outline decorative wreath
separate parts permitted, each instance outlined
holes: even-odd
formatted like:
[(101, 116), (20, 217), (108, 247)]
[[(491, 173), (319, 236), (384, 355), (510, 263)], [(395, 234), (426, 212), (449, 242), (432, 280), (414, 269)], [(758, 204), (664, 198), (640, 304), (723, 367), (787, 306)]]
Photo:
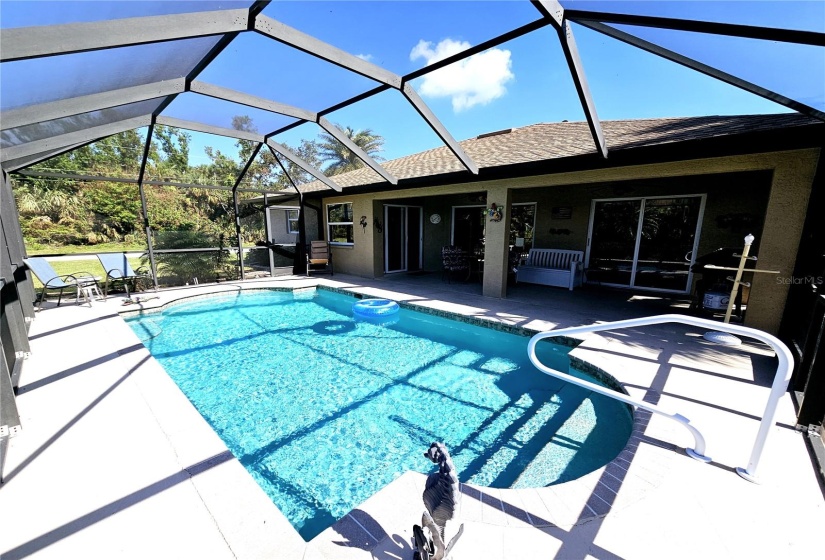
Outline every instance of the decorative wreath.
[(503, 209), (495, 204), (497, 203), (492, 203), (490, 208), (488, 210), (488, 215), (491, 221), (498, 222), (502, 220), (503, 216)]

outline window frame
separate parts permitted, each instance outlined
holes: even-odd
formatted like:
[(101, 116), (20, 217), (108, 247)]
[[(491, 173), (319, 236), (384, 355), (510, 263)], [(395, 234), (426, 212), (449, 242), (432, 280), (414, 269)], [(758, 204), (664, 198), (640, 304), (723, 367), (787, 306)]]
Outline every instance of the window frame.
[[(330, 245), (335, 246), (354, 246), (355, 242), (354, 229), (354, 222), (352, 219), (349, 221), (338, 221), (334, 222), (330, 221), (330, 207), (335, 206), (348, 205), (350, 206), (349, 211), (350, 219), (354, 216), (352, 207), (354, 203), (350, 202), (336, 202), (326, 204), (327, 238)], [(337, 242), (332, 240), (333, 238), (331, 228), (335, 226), (349, 226), (352, 230), (352, 242)]]
[[(286, 214), (286, 228), (288, 234), (300, 234), (299, 220), (300, 214), (300, 209), (296, 208), (285, 208), (284, 210)], [(290, 217), (290, 213), (295, 212), (296, 216), (293, 220)], [(295, 229), (294, 230), (289, 226), (294, 222)]]

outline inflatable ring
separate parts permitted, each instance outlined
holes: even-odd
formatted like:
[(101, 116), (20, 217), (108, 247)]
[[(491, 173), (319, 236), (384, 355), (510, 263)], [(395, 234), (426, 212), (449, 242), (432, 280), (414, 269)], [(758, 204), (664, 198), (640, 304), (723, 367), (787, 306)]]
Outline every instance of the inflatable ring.
[(397, 314), (400, 308), (399, 304), (393, 300), (375, 298), (359, 300), (352, 305), (352, 310), (355, 315), (370, 318), (382, 318)]

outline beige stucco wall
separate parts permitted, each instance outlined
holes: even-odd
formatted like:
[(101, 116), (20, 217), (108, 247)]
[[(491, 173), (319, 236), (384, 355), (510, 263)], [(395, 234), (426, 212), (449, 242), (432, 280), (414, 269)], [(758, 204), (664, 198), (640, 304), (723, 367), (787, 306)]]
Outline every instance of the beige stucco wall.
[[(383, 207), (384, 202), (412, 204), (424, 208), (424, 269), (440, 270), (440, 248), (450, 242), (452, 206), (483, 204), (488, 200), (509, 198), (510, 202), (537, 202), (536, 246), (582, 250), (586, 247), (591, 200), (602, 198), (707, 193), (707, 201), (700, 241), (699, 255), (721, 246), (738, 246), (744, 233), (717, 227), (717, 217), (732, 212), (754, 212), (765, 217), (752, 233), (759, 237), (753, 252), (759, 255), (759, 268), (779, 270), (789, 276), (793, 268), (819, 153), (817, 149), (737, 156), (555, 174), (515, 179), (399, 190), (359, 195), (342, 195), (325, 198), (323, 203), (352, 202), (355, 225), (355, 243), (353, 247), (333, 247), (336, 271), (373, 278), (383, 274), (383, 239), (373, 224), (376, 217), (384, 224)], [(773, 333), (777, 332), (789, 285), (778, 282), (775, 275), (755, 275), (745, 324)], [(488, 257), (494, 245), (501, 250), (502, 271), (496, 263), (485, 264), (484, 294), (503, 298), (506, 294), (505, 252), (504, 227), (510, 222), (503, 220), (497, 224), (487, 223)], [(573, 214), (570, 220), (551, 220), (550, 209), (554, 206), (573, 206)], [(734, 176), (735, 182), (717, 174), (759, 172), (763, 174)], [(370, 226), (365, 233), (358, 224), (361, 215), (366, 215)], [(428, 218), (433, 213), (441, 214), (442, 222), (433, 226)], [(570, 235), (551, 234), (551, 230), (569, 229)], [(484, 196), (489, 190), (492, 198)]]
[(781, 281), (785, 278), (790, 278), (793, 272), (819, 153), (813, 150), (806, 153), (792, 153), (775, 161), (771, 192), (765, 219), (762, 240), (759, 250), (759, 267), (779, 271), (780, 275), (764, 274), (755, 274), (751, 289), (751, 302), (746, 317), (746, 325), (775, 334), (778, 330), (790, 285)]
[[(587, 244), (587, 238), (593, 200), (658, 196), (706, 195), (698, 256), (719, 247), (740, 245), (745, 235), (750, 232), (760, 239), (762, 224), (770, 190), (771, 176), (769, 171), (707, 175), (698, 182), (694, 176), (662, 179), (640, 179), (629, 181), (611, 181), (594, 185), (565, 185), (557, 187), (539, 187), (514, 191), (513, 202), (532, 202), (537, 204), (537, 214), (534, 234), (536, 247), (585, 251)], [(728, 227), (719, 228), (719, 220), (734, 213), (750, 215), (759, 218), (754, 225), (745, 229)], [(570, 219), (553, 219), (551, 209), (560, 206), (573, 209)]]
[[(496, 297), (501, 298), (506, 297), (507, 277), (507, 265), (509, 246), (510, 217), (511, 213), (508, 211), (503, 214), (503, 219), (497, 222), (490, 220), (486, 221), (485, 236), (485, 249), (483, 283), (483, 295), (490, 297)], [(503, 185), (499, 185), (488, 189), (487, 194), (487, 200), (505, 208), (510, 209), (512, 190)]]

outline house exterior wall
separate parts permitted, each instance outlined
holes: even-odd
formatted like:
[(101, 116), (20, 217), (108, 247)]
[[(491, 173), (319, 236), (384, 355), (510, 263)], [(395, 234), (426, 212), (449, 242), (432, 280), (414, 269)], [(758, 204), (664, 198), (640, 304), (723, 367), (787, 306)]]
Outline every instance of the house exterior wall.
[[(720, 247), (737, 247), (743, 245), (744, 236), (751, 233), (758, 239), (752, 253), (757, 254), (758, 244), (762, 237), (762, 222), (765, 214), (771, 187), (771, 174), (765, 171), (728, 174), (717, 174), (705, 176), (698, 182), (695, 177), (614, 181), (593, 185), (568, 185), (550, 188), (544, 187), (514, 191), (514, 202), (536, 202), (537, 210), (534, 243), (536, 247), (585, 251), (593, 201), (602, 199), (679, 196), (684, 195), (706, 195), (706, 199), (697, 257)], [(573, 210), (570, 219), (552, 219), (553, 207), (567, 207)]]
[[(268, 206), (270, 224), (269, 241), (273, 243), (282, 244), (293, 244), (298, 242), (298, 234), (288, 234), (287, 225), (286, 210), (299, 208), (294, 204), (285, 204), (283, 205), (272, 205)], [(304, 216), (307, 239), (309, 241), (318, 239), (318, 217), (316, 212), (311, 209), (307, 209)]]
[(287, 215), (287, 210), (296, 209), (298, 207), (278, 206), (268, 208), (269, 216), (269, 242), (277, 244), (295, 244), (298, 240), (298, 234), (289, 233)]
[[(450, 242), (452, 206), (497, 202), (506, 196), (510, 202), (537, 202), (535, 247), (585, 250), (592, 199), (690, 194), (708, 194), (698, 252), (699, 256), (720, 246), (739, 246), (748, 232), (758, 237), (753, 252), (759, 256), (759, 268), (777, 270), (789, 276), (793, 268), (819, 154), (819, 149), (744, 155), (553, 174), (512, 179), (394, 190), (386, 192), (328, 197), (322, 203), (352, 202), (355, 221), (365, 214), (370, 225), (377, 216), (383, 225), (383, 203), (407, 203), (424, 207), (424, 269), (440, 270), (440, 248)], [(788, 290), (774, 275), (755, 274), (745, 324), (772, 333), (777, 333)], [(374, 226), (364, 233), (356, 226), (354, 247), (334, 247), (336, 270), (366, 277), (383, 275), (383, 239)], [(486, 263), (484, 295), (504, 297), (506, 293), (506, 275)], [(732, 214), (754, 214), (758, 217), (751, 231), (743, 232), (741, 227), (721, 227)], [(572, 206), (572, 217), (565, 220), (553, 220), (549, 213), (554, 206)], [(504, 260), (506, 243), (502, 244), (495, 233), (495, 245)], [(430, 224), (429, 215), (439, 213), (442, 219), (438, 225)], [(488, 222), (488, 238), (494, 232)], [(507, 219), (494, 225), (504, 227)]]

